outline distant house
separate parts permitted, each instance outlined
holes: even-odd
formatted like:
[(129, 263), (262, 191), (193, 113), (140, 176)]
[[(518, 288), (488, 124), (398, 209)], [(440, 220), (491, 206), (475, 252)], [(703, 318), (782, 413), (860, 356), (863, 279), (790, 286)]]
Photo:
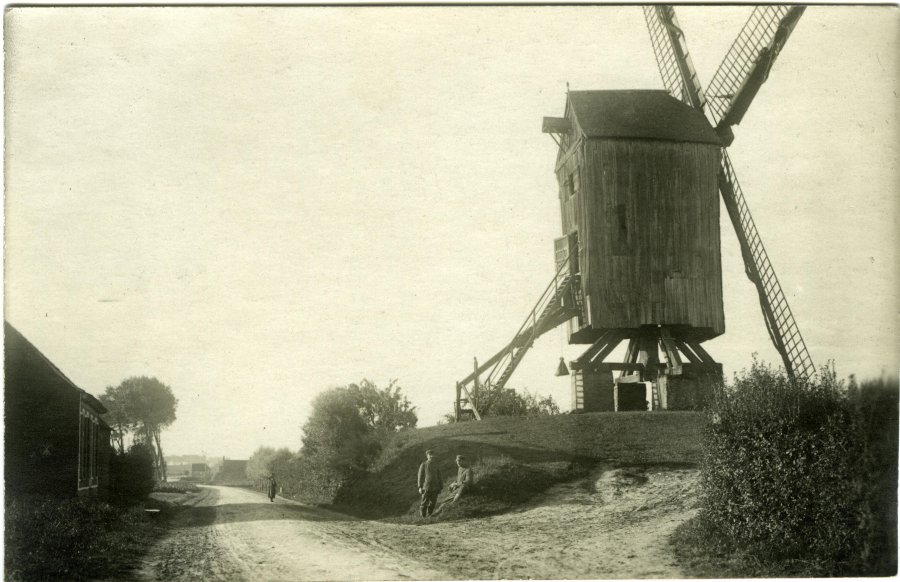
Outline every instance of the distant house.
[(28, 493), (40, 493), (64, 496), (106, 496), (109, 486), (110, 428), (100, 416), (108, 411), (96, 398), (77, 386), (8, 322), (4, 322), (5, 381), (4, 392), (5, 435), (4, 440), (5, 466), (5, 492), (7, 497)]
[(209, 466), (205, 463), (192, 463), (191, 465), (190, 476), (204, 481), (208, 480), (210, 476), (210, 470)]
[(191, 468), (191, 463), (169, 463), (167, 459), (166, 467), (167, 469), (167, 476), (170, 478), (178, 478), (188, 476), (190, 476)]
[(247, 480), (246, 471), (248, 460), (227, 460), (223, 459), (221, 468), (216, 477), (216, 481), (224, 483), (235, 482), (242, 482)]

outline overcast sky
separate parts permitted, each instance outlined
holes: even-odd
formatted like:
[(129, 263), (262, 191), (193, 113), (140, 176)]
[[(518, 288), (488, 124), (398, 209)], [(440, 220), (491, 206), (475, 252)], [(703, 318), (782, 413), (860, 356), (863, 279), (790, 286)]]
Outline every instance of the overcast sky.
[[(178, 420), (163, 436), (166, 451), (245, 458), (261, 445), (297, 448), (313, 396), (323, 389), (369, 378), (382, 386), (395, 377), (419, 411), (420, 425), (431, 425), (452, 408), (454, 382), (471, 371), (473, 355), (483, 361), (508, 342), (553, 274), (553, 239), (561, 234), (554, 166), (557, 146), (540, 129), (543, 115), (562, 115), (567, 81), (572, 89), (658, 89), (662, 86), (639, 7), (233, 8), (16, 8), (6, 11), (6, 188), (5, 317), (80, 386), (95, 395), (131, 375), (153, 375), (171, 386), (179, 399)], [(835, 360), (839, 375), (875, 376), (898, 367), (898, 10), (891, 8), (810, 7), (806, 12), (741, 126), (730, 151), (743, 189), (815, 363)], [(754, 288), (746, 278), (733, 230), (722, 209), (725, 335), (704, 345), (730, 375), (749, 364), (752, 355), (781, 364), (765, 330)], [(702, 82), (708, 82), (751, 8), (678, 7), (678, 14)], [(511, 385), (554, 396), (565, 410), (571, 407), (569, 378), (552, 376), (560, 355), (573, 360), (587, 346), (566, 346), (562, 329), (544, 335), (513, 377)]]

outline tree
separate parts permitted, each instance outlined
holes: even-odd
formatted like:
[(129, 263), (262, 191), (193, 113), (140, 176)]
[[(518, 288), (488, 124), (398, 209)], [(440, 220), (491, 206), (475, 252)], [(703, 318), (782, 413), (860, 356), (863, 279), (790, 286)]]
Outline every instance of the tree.
[(170, 387), (153, 377), (140, 376), (127, 378), (118, 387), (108, 387), (100, 400), (109, 411), (104, 417), (117, 433), (116, 438), (120, 453), (124, 451), (124, 434), (131, 433), (133, 442), (145, 444), (148, 448), (152, 457), (157, 479), (166, 480), (166, 470), (160, 433), (176, 419), (177, 400)]
[(388, 434), (407, 428), (415, 428), (417, 421), (415, 407), (411, 405), (406, 396), (401, 394), (401, 389), (397, 384), (397, 380), (390, 380), (387, 388), (381, 390), (371, 381), (364, 379), (358, 384), (350, 384), (347, 388), (350, 394), (356, 399), (360, 414), (368, 426), (381, 435)]
[(121, 387), (117, 387), (107, 386), (103, 395), (99, 396), (100, 401), (108, 411), (104, 417), (105, 421), (109, 424), (112, 430), (112, 438), (120, 455), (126, 454), (125, 443), (125, 435), (129, 432), (131, 423), (127, 414), (125, 400), (122, 392)]
[(303, 428), (303, 444), (301, 452), (303, 465), (316, 472), (316, 480), (333, 489), (353, 474), (367, 469), (378, 453), (386, 436), (406, 428), (415, 428), (417, 421), (415, 409), (401, 392), (401, 388), (392, 380), (386, 389), (380, 389), (372, 382), (364, 379), (358, 384), (332, 388), (319, 394), (313, 402), (313, 411)]
[(357, 396), (350, 392), (349, 386), (331, 389), (318, 395), (313, 402), (313, 411), (303, 428), (304, 435), (302, 441), (304, 455), (317, 459), (323, 464), (341, 474), (346, 474), (355, 470), (364, 470), (377, 450), (377, 442), (373, 436), (374, 428), (367, 424), (361, 413)]
[(280, 465), (293, 458), (293, 454), (286, 448), (276, 449), (269, 447), (259, 447), (248, 460), (246, 472), (248, 478), (255, 482), (275, 474)]

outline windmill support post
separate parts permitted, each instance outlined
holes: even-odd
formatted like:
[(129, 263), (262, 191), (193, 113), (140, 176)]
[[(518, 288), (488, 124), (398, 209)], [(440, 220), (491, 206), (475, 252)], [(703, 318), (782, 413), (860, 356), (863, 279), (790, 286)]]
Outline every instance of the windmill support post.
[[(608, 330), (580, 357), (570, 363), (573, 376), (574, 399), (576, 411), (591, 412), (599, 411), (676, 410), (693, 410), (703, 407), (712, 395), (713, 388), (722, 381), (722, 366), (713, 360), (697, 341), (685, 337), (682, 329), (663, 326), (645, 326), (638, 330)], [(629, 345), (622, 361), (609, 363), (604, 359), (626, 338)]]

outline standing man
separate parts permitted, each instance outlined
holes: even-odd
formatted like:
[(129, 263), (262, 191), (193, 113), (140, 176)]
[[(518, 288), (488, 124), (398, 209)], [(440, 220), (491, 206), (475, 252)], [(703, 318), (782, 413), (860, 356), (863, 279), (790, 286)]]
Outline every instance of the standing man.
[(443, 479), (437, 463), (433, 458), (433, 450), (426, 450), (426, 459), (420, 466), (418, 472), (418, 490), (422, 497), (420, 508), (422, 518), (430, 516), (434, 510), (438, 495), (442, 489), (443, 483)]
[(277, 493), (277, 484), (275, 480), (274, 475), (270, 475), (268, 482), (268, 495), (270, 499), (270, 502), (274, 502), (274, 499)]

